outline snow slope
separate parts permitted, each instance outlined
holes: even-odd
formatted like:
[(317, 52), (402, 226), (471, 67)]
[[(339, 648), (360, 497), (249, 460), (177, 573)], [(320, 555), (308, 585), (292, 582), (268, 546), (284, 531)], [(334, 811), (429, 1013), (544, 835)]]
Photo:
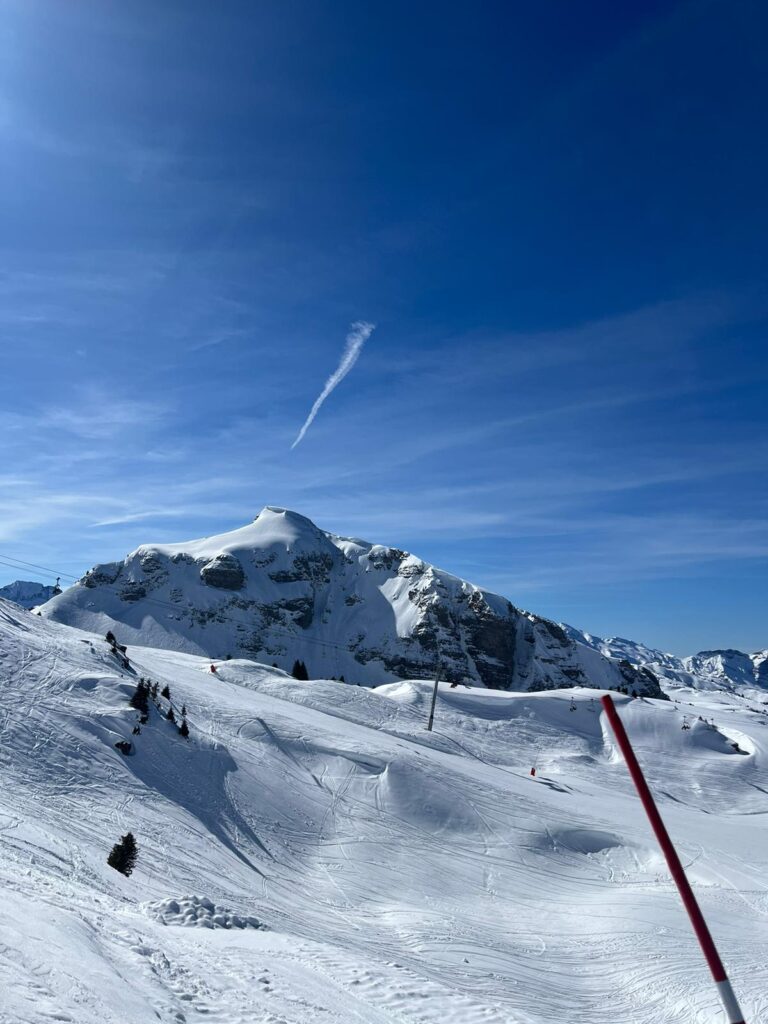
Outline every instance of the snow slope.
[(439, 673), (447, 679), (519, 691), (578, 685), (628, 689), (651, 696), (663, 695), (651, 673), (605, 657), (588, 645), (570, 639), (559, 625), (516, 608), (507, 600), (446, 573), (401, 550), (325, 533), (301, 514), (267, 506), (253, 523), (230, 533), (180, 544), (142, 546), (120, 562), (96, 566), (81, 581), (43, 606), (45, 617), (104, 634), (111, 629), (122, 641), (218, 657), (246, 656), (289, 670), (297, 658), (306, 662), (311, 676), (339, 677), (368, 684)]
[[(712, 1024), (721, 1020), (712, 986), (621, 762), (608, 735), (594, 690), (513, 693), (441, 685), (434, 733), (424, 731), (431, 685), (417, 680), (388, 683), (374, 690), (326, 681), (300, 682), (253, 662), (233, 659), (210, 674), (208, 660), (180, 652), (129, 647), (127, 669), (103, 640), (0, 603), (0, 676), (3, 686), (0, 756), (0, 1021), (75, 1021), (79, 1024), (221, 1021), (439, 1024)], [(751, 1022), (768, 1016), (768, 949), (767, 706), (732, 694), (679, 689), (673, 701), (617, 699)], [(138, 674), (170, 686), (174, 707), (187, 706), (191, 733), (187, 741), (155, 708), (138, 736), (128, 701)], [(135, 873), (125, 879), (105, 864), (112, 842), (130, 829), (140, 851)], [(117, 752), (120, 740), (136, 744), (131, 757)]]

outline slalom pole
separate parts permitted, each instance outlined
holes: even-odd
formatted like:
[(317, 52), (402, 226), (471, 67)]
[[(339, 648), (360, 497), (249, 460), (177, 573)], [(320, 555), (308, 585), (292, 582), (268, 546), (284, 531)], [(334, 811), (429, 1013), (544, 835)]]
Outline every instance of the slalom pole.
[(709, 930), (688, 880), (681, 862), (664, 824), (611, 696), (606, 695), (601, 698), (601, 702), (620, 748), (637, 791), (668, 865), (713, 978), (726, 1015), (727, 1024), (745, 1024), (744, 1017)]
[(431, 701), (431, 707), (427, 727), (427, 731), (432, 731), (433, 725), (436, 701), (438, 690), (440, 670), (440, 666), (438, 663)]

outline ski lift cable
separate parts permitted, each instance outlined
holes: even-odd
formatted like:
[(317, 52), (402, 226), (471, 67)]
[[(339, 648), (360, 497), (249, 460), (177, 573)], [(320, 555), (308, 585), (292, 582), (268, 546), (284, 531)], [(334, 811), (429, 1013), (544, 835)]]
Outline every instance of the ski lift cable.
[[(0, 558), (0, 565), (2, 565), (15, 570), (25, 571), (26, 574), (44, 580), (51, 578), (51, 574), (46, 572), (26, 569), (25, 567), (19, 566)], [(33, 582), (37, 582), (37, 578), (36, 580)]]
[(9, 567), (21, 567), (37, 569), (48, 575), (57, 576), (77, 582), (80, 578), (59, 570), (55, 570), (48, 567), (25, 561), (0, 552), (0, 558), (6, 565), (9, 561), (17, 564)]

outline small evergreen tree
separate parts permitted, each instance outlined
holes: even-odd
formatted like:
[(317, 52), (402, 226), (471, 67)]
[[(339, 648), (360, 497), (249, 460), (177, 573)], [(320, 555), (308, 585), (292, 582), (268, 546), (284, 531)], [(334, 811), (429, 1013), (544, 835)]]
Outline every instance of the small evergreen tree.
[(148, 705), (149, 689), (144, 680), (140, 679), (130, 700), (130, 706), (139, 711), (143, 717), (147, 716), (149, 709)]
[(161, 691), (161, 696), (169, 700), (170, 700), (170, 691), (169, 686), (167, 683)]
[(106, 642), (113, 646), (117, 645), (116, 644), (116, 639), (114, 635), (111, 631), (107, 631), (105, 638)]
[(126, 876), (130, 876), (135, 865), (138, 849), (133, 835), (130, 832), (121, 837), (121, 841), (113, 846), (107, 860), (108, 865)]
[(183, 717), (181, 725), (179, 729), (180, 735), (185, 738), (188, 738), (189, 734), (189, 728), (185, 717), (184, 719)]
[(305, 681), (309, 680), (308, 671), (303, 661), (297, 659), (294, 663), (291, 674), (295, 679)]
[(187, 714), (187, 710), (185, 705), (182, 705), (181, 714), (183, 719), (184, 718), (185, 718)]
[(175, 724), (176, 719), (174, 711), (172, 705), (168, 711), (167, 716), (167, 720)]
[(151, 695), (153, 700), (157, 700), (159, 684), (156, 682), (151, 685)]

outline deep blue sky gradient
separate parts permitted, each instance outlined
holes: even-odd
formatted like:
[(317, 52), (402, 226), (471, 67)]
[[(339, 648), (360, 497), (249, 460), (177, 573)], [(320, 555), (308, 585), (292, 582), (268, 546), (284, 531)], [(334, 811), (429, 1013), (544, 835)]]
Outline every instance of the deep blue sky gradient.
[[(705, 647), (768, 647), (768, 436), (766, 339), (768, 234), (765, 43), (768, 9), (759, 2), (319, 3), (309, 0), (228, 1), (6, 0), (0, 44), (0, 552), (74, 573), (146, 542), (189, 538), (242, 525), (266, 503), (294, 507), (328, 529), (405, 547), (522, 605), (604, 635), (628, 635), (682, 654)], [(349, 324), (359, 318), (378, 324), (360, 359), (294, 452), (289, 446), (340, 354)], [(0, 564), (0, 582), (22, 575)]]

